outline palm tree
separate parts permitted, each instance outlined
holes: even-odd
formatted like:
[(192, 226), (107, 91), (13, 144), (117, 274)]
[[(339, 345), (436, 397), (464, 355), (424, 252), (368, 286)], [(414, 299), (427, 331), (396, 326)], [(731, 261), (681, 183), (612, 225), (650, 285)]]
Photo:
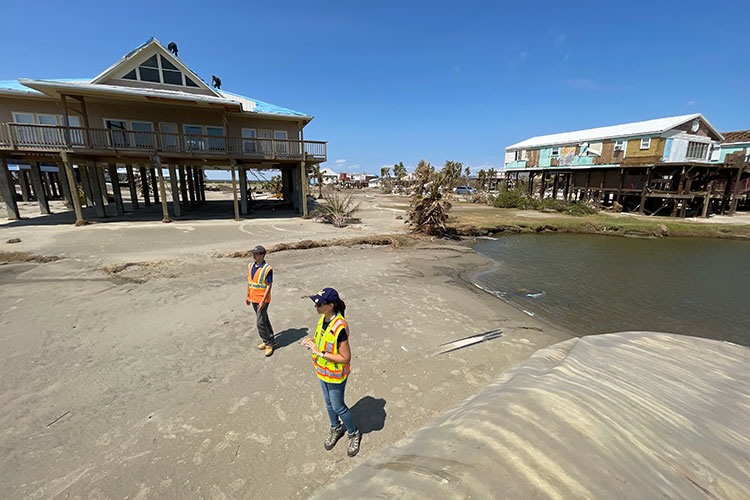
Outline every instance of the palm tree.
[(311, 168), (311, 174), (310, 178), (315, 179), (318, 186), (319, 192), (318, 199), (322, 198), (322, 192), (324, 177), (320, 166), (317, 164)]
[(465, 168), (464, 174), (466, 178), (466, 182), (467, 186), (469, 184), (470, 174), (471, 173), (470, 168), (471, 167), (467, 166)]
[(497, 173), (495, 169), (491, 168), (487, 173), (487, 175), (489, 179), (489, 187), (488, 185), (489, 190), (493, 189), (493, 187), (496, 183), (496, 177)]
[(402, 187), (402, 179), (406, 174), (406, 170), (402, 162), (398, 162), (400, 163), (394, 165), (393, 169), (393, 173), (396, 180), (397, 186)]
[(444, 179), (443, 184), (444, 189), (450, 190), (457, 186), (460, 181), (461, 176), (463, 171), (463, 167), (462, 163), (458, 162), (450, 161), (446, 161), (442, 171)]
[(485, 170), (481, 169), (478, 173), (478, 177), (479, 189), (484, 191), (484, 187), (486, 179), (487, 174)]
[(448, 217), (448, 212), (451, 208), (451, 203), (444, 199), (441, 192), (446, 182), (446, 176), (444, 172), (437, 173), (426, 163), (421, 162), (415, 173), (416, 184), (408, 218), (413, 231), (442, 237), (447, 231), (446, 224)]

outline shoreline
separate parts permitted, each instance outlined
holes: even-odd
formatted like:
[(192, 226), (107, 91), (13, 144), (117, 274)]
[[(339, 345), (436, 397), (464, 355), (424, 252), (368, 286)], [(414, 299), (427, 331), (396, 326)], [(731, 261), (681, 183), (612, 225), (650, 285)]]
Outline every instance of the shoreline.
[(448, 226), (450, 234), (456, 236), (473, 236), (500, 235), (504, 233), (521, 233), (550, 232), (592, 234), (639, 238), (690, 237), (724, 238), (750, 240), (750, 215), (736, 215), (715, 220), (697, 219), (680, 219), (669, 217), (655, 217), (624, 213), (614, 213), (600, 212), (592, 215), (576, 216), (562, 214), (555, 212), (525, 211), (513, 209), (500, 209), (484, 205), (465, 203), (456, 203), (451, 211)]

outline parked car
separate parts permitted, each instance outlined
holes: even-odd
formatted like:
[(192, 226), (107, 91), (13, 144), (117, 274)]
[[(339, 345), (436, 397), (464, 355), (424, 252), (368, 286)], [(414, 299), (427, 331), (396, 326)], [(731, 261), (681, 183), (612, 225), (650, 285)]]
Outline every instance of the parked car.
[(459, 194), (463, 194), (468, 195), (476, 193), (478, 191), (474, 188), (469, 186), (458, 186), (453, 189), (454, 193)]

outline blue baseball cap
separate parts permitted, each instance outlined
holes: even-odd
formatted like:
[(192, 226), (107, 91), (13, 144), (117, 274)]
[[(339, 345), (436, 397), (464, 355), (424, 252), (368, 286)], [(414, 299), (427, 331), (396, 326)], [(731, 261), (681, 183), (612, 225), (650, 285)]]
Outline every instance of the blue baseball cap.
[(340, 301), (338, 293), (335, 289), (331, 288), (324, 288), (318, 292), (310, 297), (313, 302), (317, 305), (323, 305), (329, 303), (334, 303)]

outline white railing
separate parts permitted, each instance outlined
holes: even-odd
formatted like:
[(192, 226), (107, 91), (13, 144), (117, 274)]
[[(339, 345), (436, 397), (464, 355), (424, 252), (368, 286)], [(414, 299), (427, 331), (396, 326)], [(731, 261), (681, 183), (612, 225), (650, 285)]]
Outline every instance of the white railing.
[(7, 149), (23, 151), (60, 151), (83, 150), (127, 152), (132, 151), (182, 153), (193, 156), (198, 155), (226, 155), (247, 158), (270, 159), (296, 159), (325, 160), (327, 156), (327, 143), (319, 141), (302, 141), (286, 139), (260, 138), (248, 138), (225, 136), (108, 129), (99, 129), (50, 125), (31, 125), (12, 123), (0, 124), (0, 149)]

